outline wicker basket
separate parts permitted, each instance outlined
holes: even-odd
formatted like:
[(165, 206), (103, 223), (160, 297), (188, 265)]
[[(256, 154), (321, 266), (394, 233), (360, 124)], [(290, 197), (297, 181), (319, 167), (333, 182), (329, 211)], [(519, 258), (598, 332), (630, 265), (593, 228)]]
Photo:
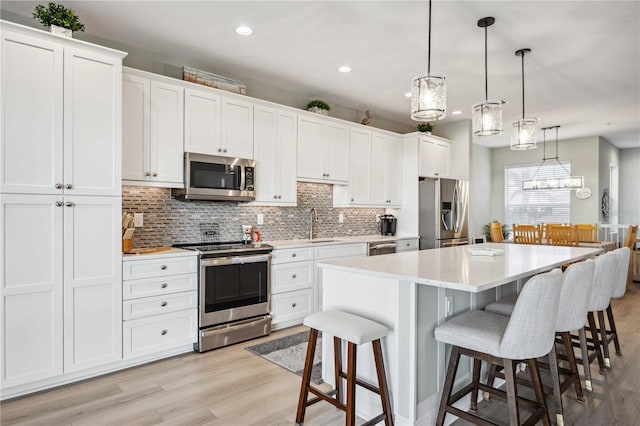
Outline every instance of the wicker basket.
[(245, 95), (246, 93), (246, 85), (241, 82), (221, 76), (193, 68), (184, 66), (183, 69), (183, 80), (194, 83), (227, 91)]

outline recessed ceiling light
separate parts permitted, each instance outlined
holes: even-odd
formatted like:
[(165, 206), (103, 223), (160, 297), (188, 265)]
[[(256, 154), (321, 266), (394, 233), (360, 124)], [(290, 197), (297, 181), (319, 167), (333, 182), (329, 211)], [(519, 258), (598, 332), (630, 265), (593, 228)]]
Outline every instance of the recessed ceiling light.
[(351, 67), (347, 66), (340, 66), (338, 69), (339, 72), (343, 73), (347, 73), (352, 71)]
[(404, 97), (411, 98), (412, 94), (411, 92), (407, 92), (403, 95), (406, 96)]
[(457, 115), (462, 114), (462, 111), (458, 110), (454, 111), (452, 111), (452, 115)]
[(240, 35), (247, 36), (252, 34), (253, 33), (252, 29), (246, 26), (240, 26), (235, 29), (235, 32)]

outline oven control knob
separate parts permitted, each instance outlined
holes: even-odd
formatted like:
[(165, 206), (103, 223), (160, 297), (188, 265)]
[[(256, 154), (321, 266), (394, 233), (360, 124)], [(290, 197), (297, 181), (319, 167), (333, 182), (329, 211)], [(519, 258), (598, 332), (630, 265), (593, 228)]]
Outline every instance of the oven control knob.
[(294, 279), (298, 276), (296, 274), (292, 274), (292, 278)]
[(161, 265), (160, 269), (162, 270), (166, 270), (167, 269), (167, 265)]
[(163, 307), (167, 306), (167, 302), (165, 301), (164, 300), (161, 304), (161, 307)]
[(164, 329), (161, 331), (161, 335), (165, 335), (169, 332), (165, 329)]
[(161, 288), (167, 288), (168, 284), (166, 283), (162, 283), (161, 286)]

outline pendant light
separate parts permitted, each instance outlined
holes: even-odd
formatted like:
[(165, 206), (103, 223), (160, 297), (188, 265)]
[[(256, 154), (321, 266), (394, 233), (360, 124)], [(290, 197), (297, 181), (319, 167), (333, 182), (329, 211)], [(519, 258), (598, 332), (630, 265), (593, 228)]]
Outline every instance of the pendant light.
[(439, 76), (431, 75), (430, 70), (431, 27), (431, 0), (429, 0), (428, 42), (427, 69), (427, 75), (413, 78), (412, 85), (411, 119), (417, 121), (427, 121), (440, 120), (446, 118), (446, 88), (444, 76)]
[(525, 99), (524, 76), (524, 55), (532, 50), (528, 48), (516, 50), (515, 55), (522, 57), (522, 118), (513, 122), (511, 137), (511, 150), (522, 150), (535, 149), (537, 141), (537, 128), (538, 118), (525, 118)]
[(495, 18), (491, 17), (486, 17), (481, 19), (477, 23), (478, 27), (485, 29), (485, 101), (474, 105), (472, 109), (472, 120), (473, 134), (476, 136), (489, 136), (501, 134), (503, 131), (502, 106), (505, 102), (501, 100), (488, 100), (488, 84), (487, 61), (487, 28), (495, 23)]
[[(584, 187), (584, 176), (570, 176), (570, 174), (559, 159), (557, 146), (558, 144), (558, 129), (561, 127), (558, 125), (549, 127), (543, 128), (543, 160), (531, 179), (525, 180), (522, 181), (522, 190), (539, 190), (562, 189), (579, 189)], [(547, 160), (555, 160), (565, 172), (566, 176), (549, 178), (536, 178), (537, 173)], [(546, 157), (546, 131), (554, 128), (556, 132), (555, 143), (555, 157)]]

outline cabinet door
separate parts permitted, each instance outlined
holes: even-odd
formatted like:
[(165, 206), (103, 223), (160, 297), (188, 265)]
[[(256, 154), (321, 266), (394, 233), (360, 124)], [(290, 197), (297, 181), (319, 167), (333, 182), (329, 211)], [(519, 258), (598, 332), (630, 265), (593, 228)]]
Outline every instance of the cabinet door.
[(183, 131), (183, 114), (184, 88), (169, 84), (151, 81), (151, 106), (150, 131), (151, 141), (149, 154), (150, 158), (150, 164), (151, 180), (169, 183), (175, 183), (182, 187), (184, 182), (183, 171), (184, 164)]
[(349, 128), (341, 124), (329, 122), (326, 125), (325, 153), (323, 162), (325, 174), (327, 174), (326, 179), (333, 181), (339, 181), (348, 182), (349, 178)]
[(62, 262), (62, 222), (63, 208), (54, 204), (63, 197), (47, 195), (23, 195), (1, 194), (0, 231), (3, 237), (0, 244), (1, 312), (0, 340), (1, 344), (1, 383), (3, 388), (51, 377), (63, 373), (62, 355), (63, 321), (62, 310), (63, 281)]
[(279, 111), (277, 118), (277, 128), (279, 167), (279, 182), (278, 201), (284, 204), (295, 205), (297, 202), (297, 182), (296, 178), (297, 170), (296, 166), (297, 160), (297, 116), (295, 113)]
[(220, 96), (214, 93), (202, 90), (185, 89), (184, 98), (184, 151), (189, 152), (214, 155), (220, 155), (221, 151), (220, 140), (220, 130), (221, 100)]
[(298, 116), (298, 151), (297, 155), (298, 173), (298, 178), (321, 179), (326, 179), (323, 175), (324, 139), (325, 130), (323, 121), (314, 117)]
[(435, 142), (421, 139), (419, 143), (419, 176), (424, 177), (431, 177), (436, 176), (435, 168)]
[(371, 132), (367, 130), (351, 128), (349, 147), (350, 153), (349, 157), (350, 169), (350, 204), (357, 205), (365, 205), (370, 203), (371, 180)]
[(449, 174), (449, 159), (450, 143), (445, 139), (432, 136), (421, 136), (419, 144), (419, 154), (420, 158), (419, 175), (422, 177), (447, 177)]
[(221, 132), (221, 155), (231, 157), (235, 157), (249, 159), (253, 159), (253, 103), (231, 98), (222, 97)]
[(145, 78), (123, 74), (122, 97), (123, 132), (122, 137), (122, 180), (147, 181), (150, 168), (148, 152), (150, 148), (150, 80)]
[(278, 172), (277, 129), (277, 112), (275, 109), (256, 105), (254, 113), (254, 152), (256, 163), (256, 201), (263, 203), (275, 203), (278, 201), (276, 184)]
[(387, 152), (385, 174), (385, 188), (386, 198), (389, 202), (388, 204), (395, 206), (400, 206), (402, 203), (402, 145), (398, 138), (389, 137), (387, 140)]
[(116, 197), (65, 197), (64, 218), (64, 371), (69, 372), (92, 367), (121, 359), (122, 355), (122, 274), (120, 229), (121, 201)]
[(435, 166), (434, 168), (435, 172), (435, 176), (444, 177), (449, 176), (449, 171), (450, 155), (449, 157), (450, 146), (448, 143), (442, 142), (436, 142), (434, 149)]
[(64, 175), (65, 193), (71, 195), (121, 195), (122, 136), (122, 71), (121, 60), (104, 55), (68, 47), (64, 51)]
[(386, 181), (385, 170), (387, 167), (387, 138), (383, 135), (377, 134), (373, 134), (372, 139), (372, 154), (371, 167), (372, 171), (371, 176), (371, 196), (370, 200), (372, 204), (381, 205), (379, 206), (387, 205), (386, 188), (385, 189)]
[(63, 183), (63, 52), (62, 46), (46, 41), (3, 30), (1, 36), (2, 48), (0, 100), (2, 112), (1, 116), (0, 191), (6, 193), (30, 193), (51, 194), (62, 193), (55, 186)]

